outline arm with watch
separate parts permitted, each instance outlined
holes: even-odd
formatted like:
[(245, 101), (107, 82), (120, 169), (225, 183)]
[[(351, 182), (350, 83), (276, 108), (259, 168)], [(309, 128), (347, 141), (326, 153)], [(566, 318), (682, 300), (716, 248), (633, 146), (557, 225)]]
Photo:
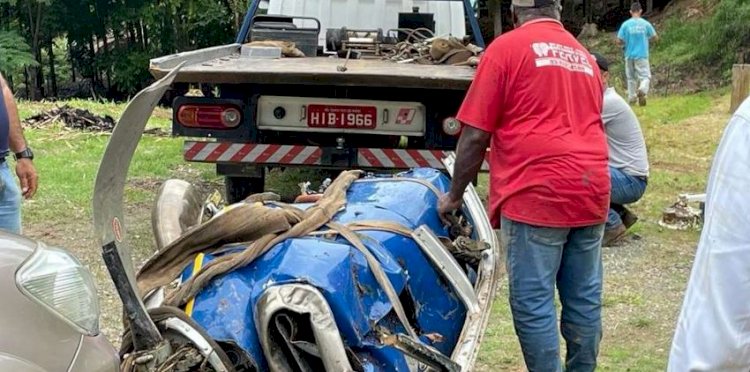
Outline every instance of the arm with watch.
[(13, 98), (13, 94), (3, 77), (0, 75), (0, 89), (3, 89), (3, 95), (9, 118), (9, 146), (16, 160), (16, 173), (20, 182), (22, 195), (26, 199), (31, 199), (37, 191), (38, 182), (38, 178), (36, 170), (33, 164), (34, 154), (28, 146), (24, 137), (16, 104)]

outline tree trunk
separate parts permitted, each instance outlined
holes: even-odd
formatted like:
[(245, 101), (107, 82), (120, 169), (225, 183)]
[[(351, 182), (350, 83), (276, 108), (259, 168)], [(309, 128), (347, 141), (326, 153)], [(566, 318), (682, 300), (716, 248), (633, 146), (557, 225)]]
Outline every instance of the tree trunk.
[(42, 98), (43, 94), (42, 86), (44, 82), (41, 66), (41, 49), (39, 44), (40, 33), (40, 29), (42, 18), (42, 3), (37, 3), (36, 12), (32, 6), (32, 0), (26, 0), (29, 22), (29, 30), (32, 37), (31, 48), (32, 54), (34, 58), (39, 64), (39, 66), (27, 68), (30, 87), (27, 86), (29, 93), (27, 97), (31, 100), (37, 100)]
[(143, 50), (148, 50), (148, 46), (149, 42), (148, 37), (148, 29), (147, 25), (143, 22), (141, 20), (141, 33), (143, 40)]
[(109, 58), (110, 54), (110, 51), (106, 30), (103, 39), (103, 55), (106, 61), (107, 61), (105, 69), (105, 76), (107, 85), (107, 89), (110, 90), (111, 88), (111, 77), (110, 70), (111, 62)]
[(30, 88), (29, 90), (30, 82), (29, 77), (28, 68), (25, 68), (23, 71), (24, 80), (25, 86), (25, 94), (27, 99), (29, 99), (30, 95)]
[(27, 98), (32, 101), (40, 100), (42, 97), (42, 93), (40, 89), (39, 72), (40, 68), (38, 67), (27, 67), (27, 89), (28, 91)]
[(43, 63), (41, 53), (41, 45), (38, 45), (37, 56), (38, 67), (36, 67), (36, 75), (37, 73), (36, 82), (37, 86), (36, 87), (39, 95), (37, 99), (42, 99), (46, 97), (45, 84), (45, 80), (43, 68)]
[(55, 67), (54, 46), (54, 41), (50, 35), (48, 42), (48, 54), (50, 74), (49, 76), (50, 80), (50, 91), (49, 93), (56, 98), (58, 94), (57, 79)]
[(139, 37), (139, 48), (143, 50), (146, 50), (146, 43), (145, 28), (144, 24), (142, 20), (139, 20), (136, 25)]
[[(178, 16), (175, 15), (171, 17), (171, 19), (173, 28), (174, 38), (174, 52), (178, 52), (182, 50), (181, 48), (180, 39), (179, 24), (179, 20)], [(175, 12), (175, 14), (179, 14), (179, 12)]]
[(493, 22), (494, 37), (497, 37), (501, 35), (503, 31), (503, 20), (502, 5), (502, 1), (498, 0), (488, 0), (489, 10), (489, 14)]
[(74, 84), (76, 82), (76, 78), (75, 59), (73, 56), (73, 47), (70, 38), (67, 38), (68, 48), (68, 53), (70, 61), (71, 69), (71, 80)]
[(135, 28), (132, 22), (128, 22), (127, 24), (127, 28), (129, 37), (129, 46), (132, 47), (137, 43)]
[(95, 61), (96, 51), (94, 43), (95, 36), (88, 37), (89, 41), (89, 45), (91, 61), (92, 62), (91, 66), (92, 72), (91, 77), (92, 81), (92, 85), (96, 85), (94, 83), (98, 82), (98, 73), (97, 68), (93, 61)]

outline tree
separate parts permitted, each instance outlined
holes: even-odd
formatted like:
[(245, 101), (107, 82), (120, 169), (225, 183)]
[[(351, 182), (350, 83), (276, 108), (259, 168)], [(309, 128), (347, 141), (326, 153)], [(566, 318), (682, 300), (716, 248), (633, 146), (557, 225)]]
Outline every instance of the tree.
[(36, 66), (38, 64), (31, 52), (29, 46), (21, 36), (16, 31), (6, 31), (0, 30), (0, 70), (6, 77), (11, 77), (15, 74), (21, 72), (26, 66)]
[[(88, 90), (92, 88), (106, 92), (112, 98), (125, 98), (149, 83), (148, 60), (158, 56), (232, 42), (244, 16), (249, 0), (0, 0), (0, 30), (12, 29), (17, 31), (11, 45), (26, 45), (21, 49), (31, 55), (31, 62), (26, 58), (22, 68), (13, 67), (16, 74), (23, 72), (29, 99), (39, 99), (56, 92), (57, 86)], [(78, 78), (91, 83), (82, 85)]]

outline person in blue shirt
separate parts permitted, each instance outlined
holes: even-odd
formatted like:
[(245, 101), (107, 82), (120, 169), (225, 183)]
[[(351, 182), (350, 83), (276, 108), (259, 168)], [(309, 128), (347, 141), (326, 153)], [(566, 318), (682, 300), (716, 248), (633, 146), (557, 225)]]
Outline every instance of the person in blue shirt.
[(652, 24), (641, 17), (642, 13), (642, 5), (637, 1), (632, 3), (630, 11), (631, 18), (622, 24), (618, 33), (618, 42), (624, 46), (624, 50), (626, 65), (626, 74), (628, 85), (628, 99), (631, 104), (638, 100), (639, 105), (645, 106), (649, 88), (651, 76), (649, 60), (649, 42), (658, 40), (657, 34)]

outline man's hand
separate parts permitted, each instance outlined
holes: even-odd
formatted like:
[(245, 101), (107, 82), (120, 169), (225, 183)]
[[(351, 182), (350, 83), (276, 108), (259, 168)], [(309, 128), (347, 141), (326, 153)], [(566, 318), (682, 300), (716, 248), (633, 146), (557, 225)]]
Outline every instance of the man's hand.
[(17, 160), (16, 167), (16, 173), (20, 181), (22, 194), (25, 199), (31, 199), (36, 193), (38, 185), (38, 178), (37, 173), (32, 161), (29, 159), (23, 158)]
[(464, 125), (457, 146), (456, 157), (450, 191), (439, 199), (438, 206), (438, 210), (440, 217), (444, 223), (448, 224), (446, 217), (449, 213), (454, 211), (460, 208), (465, 190), (471, 181), (476, 178), (478, 172), (485, 159), (486, 151), (491, 138), (491, 134), (468, 125)]
[(458, 210), (462, 206), (463, 200), (460, 198), (456, 199), (450, 195), (452, 193), (446, 193), (439, 198), (438, 205), (438, 211), (440, 218), (444, 224), (449, 225), (450, 221), (447, 216), (454, 211)]

